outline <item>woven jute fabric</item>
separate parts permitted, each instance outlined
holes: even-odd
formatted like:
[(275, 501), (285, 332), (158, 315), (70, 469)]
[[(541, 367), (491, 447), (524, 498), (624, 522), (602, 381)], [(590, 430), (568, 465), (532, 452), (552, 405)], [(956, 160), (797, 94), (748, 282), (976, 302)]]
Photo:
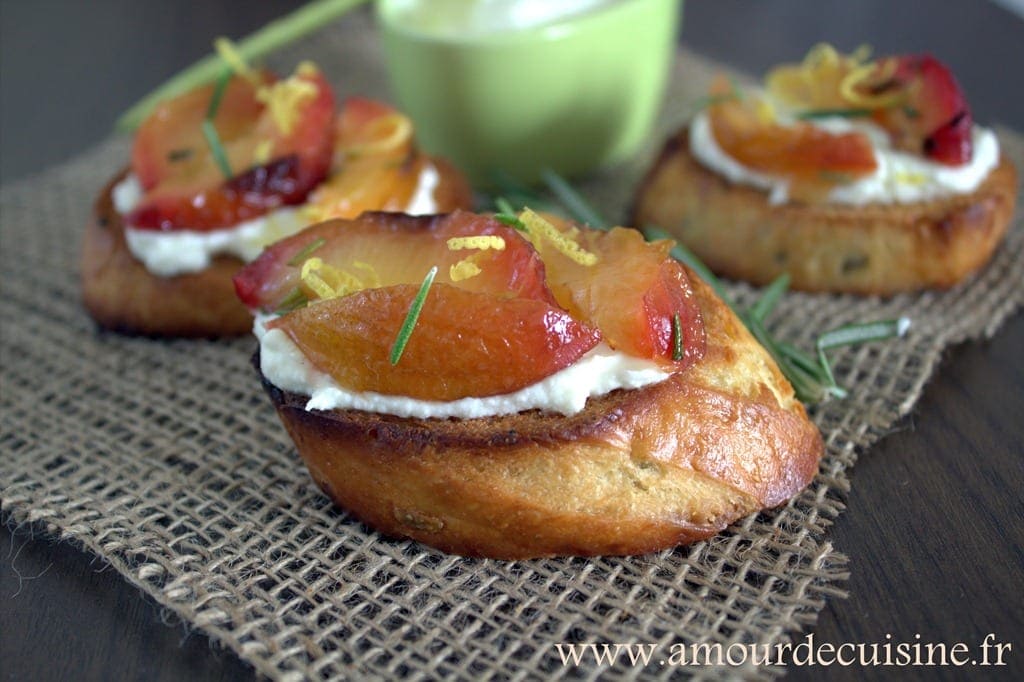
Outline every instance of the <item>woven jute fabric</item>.
[[(677, 643), (780, 644), (814, 622), (827, 597), (842, 597), (846, 561), (828, 542), (827, 529), (841, 510), (849, 466), (911, 408), (948, 345), (992, 334), (1020, 302), (1024, 272), (1024, 227), (1020, 217), (993, 262), (975, 279), (948, 292), (906, 295), (883, 301), (841, 296), (787, 295), (771, 320), (777, 335), (809, 349), (815, 333), (849, 322), (909, 315), (914, 323), (907, 338), (835, 352), (838, 381), (851, 388), (851, 397), (810, 410), (828, 445), (819, 473), (809, 487), (783, 508), (746, 518), (710, 541), (640, 557), (503, 562), (452, 557), (412, 542), (387, 540), (333, 507), (312, 483), (262, 391), (249, 361), (255, 341), (157, 341), (98, 332), (80, 305), (76, 266), (80, 234), (97, 191), (126, 160), (127, 141), (116, 138), (63, 166), (0, 191), (0, 320), (0, 381), (0, 504), (7, 519), (32, 524), (94, 552), (145, 593), (273, 678), (535, 678), (671, 676), (672, 667), (563, 665), (554, 644), (565, 642), (656, 643), (662, 653)], [(386, 94), (378, 47), (365, 16), (354, 16), (275, 59), (285, 67), (310, 56), (334, 76), (340, 93)], [(611, 215), (621, 216), (657, 141), (686, 117), (716, 65), (686, 52), (680, 54), (657, 138), (637, 161), (580, 185)], [(1004, 151), (1024, 169), (1024, 141), (1010, 131), (1001, 131)], [(752, 667), (728, 672), (753, 678), (780, 672)], [(736, 299), (749, 303), (756, 292), (735, 284)]]

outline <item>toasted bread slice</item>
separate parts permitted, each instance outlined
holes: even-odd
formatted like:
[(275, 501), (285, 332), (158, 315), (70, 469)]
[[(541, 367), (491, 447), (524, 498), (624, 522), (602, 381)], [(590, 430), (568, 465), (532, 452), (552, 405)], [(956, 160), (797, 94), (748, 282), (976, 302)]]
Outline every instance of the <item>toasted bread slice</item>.
[(660, 383), (636, 390), (620, 390), (589, 401), (583, 411), (570, 417), (536, 411), (479, 419), (409, 419), (352, 410), (305, 411), (306, 396), (281, 391), (264, 379), (264, 385), (314, 480), (337, 504), (387, 535), (412, 538), (456, 554), (510, 559), (557, 555), (619, 555), (644, 553), (709, 537), (742, 516), (783, 503), (812, 480), (823, 450), (822, 438), (773, 362), (727, 306), (691, 272), (707, 333), (707, 354), (697, 364)]
[[(124, 178), (128, 171), (122, 171), (105, 186), (96, 201), (92, 220), (85, 230), (81, 259), (82, 300), (92, 316), (102, 327), (123, 333), (172, 337), (225, 337), (249, 333), (252, 328), (252, 315), (236, 296), (231, 277), (244, 265), (240, 259), (224, 255), (215, 257), (207, 268), (199, 272), (163, 277), (152, 274), (129, 250), (125, 239), (123, 219), (114, 207), (112, 193), (114, 186)], [(467, 182), (453, 166), (442, 159), (431, 158), (441, 177), (434, 195), (440, 213), (472, 206), (472, 194)]]
[(850, 206), (833, 204), (813, 205), (795, 203), (773, 206), (764, 191), (736, 184), (700, 164), (691, 154), (686, 129), (669, 140), (638, 190), (634, 204), (633, 225), (657, 224), (682, 242), (718, 274), (763, 285), (788, 271), (793, 289), (885, 295), (927, 288), (948, 288), (985, 265), (1008, 228), (1016, 202), (1017, 178), (1013, 165), (1005, 156), (976, 190), (968, 194), (912, 204)]

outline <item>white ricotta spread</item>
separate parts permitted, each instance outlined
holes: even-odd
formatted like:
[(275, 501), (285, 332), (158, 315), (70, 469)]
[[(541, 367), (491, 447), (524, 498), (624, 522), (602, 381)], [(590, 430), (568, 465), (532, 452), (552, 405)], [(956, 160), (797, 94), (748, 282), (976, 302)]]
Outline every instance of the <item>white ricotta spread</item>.
[[(128, 249), (153, 274), (164, 277), (199, 271), (208, 267), (213, 257), (220, 254), (234, 255), (245, 262), (253, 261), (268, 244), (295, 233), (307, 225), (299, 206), (279, 208), (265, 215), (227, 228), (206, 231), (177, 229), (171, 231), (138, 229), (126, 224), (125, 235)], [(434, 193), (440, 179), (436, 168), (428, 162), (420, 172), (416, 188), (405, 212), (416, 215), (436, 213), (437, 209)], [(140, 202), (144, 194), (141, 184), (135, 174), (130, 174), (113, 188), (112, 197), (115, 208), (121, 216), (130, 213)]]
[[(829, 194), (828, 201), (840, 204), (861, 205), (872, 203), (913, 203), (974, 191), (999, 162), (999, 148), (997, 138), (991, 130), (975, 126), (972, 131), (973, 153), (970, 162), (961, 166), (950, 166), (930, 161), (920, 156), (893, 149), (886, 131), (871, 123), (842, 117), (830, 117), (809, 122), (833, 133), (856, 131), (864, 132), (872, 143), (878, 167), (874, 173), (856, 181), (837, 185)], [(690, 151), (702, 164), (733, 182), (765, 190), (769, 195), (769, 203), (774, 205), (787, 203), (789, 194), (789, 182), (784, 178), (771, 176), (748, 169), (719, 147), (714, 137), (707, 112), (702, 110), (692, 121), (690, 129)]]
[(434, 194), (440, 180), (440, 175), (432, 163), (426, 161), (418, 177), (417, 185), (407, 207), (405, 212), (411, 215), (429, 215), (437, 212), (438, 208)]
[(626, 355), (601, 343), (572, 365), (532, 385), (513, 393), (479, 398), (470, 397), (452, 401), (428, 401), (399, 396), (348, 390), (338, 385), (331, 377), (316, 369), (283, 331), (276, 329), (267, 330), (264, 325), (271, 317), (257, 314), (253, 330), (259, 340), (261, 371), (268, 381), (283, 390), (310, 396), (306, 410), (355, 409), (404, 417), (425, 418), (474, 418), (508, 414), (537, 409), (571, 415), (581, 411), (589, 397), (602, 395), (617, 389), (634, 389), (662, 381), (670, 375), (654, 362)]

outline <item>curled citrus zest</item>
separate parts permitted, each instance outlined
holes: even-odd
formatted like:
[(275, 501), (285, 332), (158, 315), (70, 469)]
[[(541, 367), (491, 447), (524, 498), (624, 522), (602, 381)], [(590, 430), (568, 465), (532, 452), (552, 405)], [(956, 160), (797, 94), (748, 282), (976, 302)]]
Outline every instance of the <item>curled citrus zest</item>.
[(324, 263), (320, 257), (313, 257), (308, 259), (303, 263), (300, 275), (302, 282), (321, 300), (327, 300), (347, 295), (366, 288), (358, 278), (351, 274)]
[(885, 82), (893, 75), (897, 64), (894, 60), (887, 60), (881, 63), (881, 72), (879, 72), (879, 63), (871, 62), (856, 67), (841, 80), (839, 87), (841, 96), (847, 101), (857, 106), (867, 108), (885, 108), (897, 105), (904, 99), (904, 93), (900, 91), (872, 95), (858, 91), (858, 86), (869, 79)]
[(757, 117), (761, 124), (766, 125), (773, 123), (776, 119), (776, 114), (774, 106), (766, 98), (760, 97), (755, 102), (755, 109)]
[(814, 72), (820, 70), (832, 70), (841, 66), (841, 57), (835, 48), (831, 45), (827, 43), (819, 43), (812, 47), (808, 52), (802, 61), (801, 68), (806, 76), (810, 76)]
[(380, 277), (374, 267), (368, 263), (360, 261), (353, 261), (352, 266), (366, 273), (366, 277), (363, 281), (365, 285), (364, 288), (378, 288), (382, 286)]
[(284, 135), (290, 135), (294, 129), (300, 117), (300, 109), (305, 102), (316, 97), (318, 90), (316, 85), (298, 76), (294, 76), (284, 81), (280, 81), (270, 86), (262, 86), (256, 93), (257, 100), (269, 107), (272, 118), (275, 124)]
[(273, 141), (268, 139), (259, 142), (254, 150), (254, 162), (259, 165), (264, 165), (270, 161), (273, 145)]
[(300, 63), (296, 69), (296, 74), (303, 77), (310, 78), (316, 77), (320, 73), (319, 69), (315, 63), (309, 60), (305, 60)]
[(491, 250), (504, 250), (506, 246), (505, 240), (501, 237), (496, 235), (473, 235), (475, 236), (454, 237), (448, 239), (446, 243), (449, 250), (455, 251), (468, 249)]
[(517, 216), (526, 228), (528, 238), (539, 253), (542, 242), (550, 242), (555, 249), (573, 261), (581, 265), (590, 266), (596, 264), (598, 259), (596, 254), (586, 251), (570, 236), (562, 233), (552, 224), (530, 209), (525, 209)]
[(450, 266), (449, 272), (450, 278), (453, 282), (456, 282), (471, 278), (481, 273), (481, 268), (476, 264), (475, 260), (481, 254), (476, 254), (463, 259)]
[(870, 58), (873, 49), (871, 45), (867, 44), (861, 44), (849, 55), (849, 59), (856, 64), (862, 64), (867, 62)]
[(362, 144), (351, 145), (344, 148), (344, 153), (349, 156), (358, 156), (382, 154), (399, 148), (411, 139), (413, 131), (412, 121), (407, 117), (398, 113), (393, 113), (373, 120), (370, 124), (370, 137), (373, 141)]
[(214, 39), (214, 46), (221, 59), (238, 75), (246, 80), (254, 87), (261, 87), (262, 81), (258, 73), (250, 67), (242, 56), (238, 51), (234, 43), (229, 39), (223, 36)]

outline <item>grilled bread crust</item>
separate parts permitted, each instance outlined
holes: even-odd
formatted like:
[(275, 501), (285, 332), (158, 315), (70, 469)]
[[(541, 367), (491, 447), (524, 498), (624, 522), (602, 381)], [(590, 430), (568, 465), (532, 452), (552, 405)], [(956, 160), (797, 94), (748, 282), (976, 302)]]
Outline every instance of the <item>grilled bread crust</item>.
[(718, 274), (763, 285), (788, 271), (794, 289), (883, 295), (928, 288), (948, 288), (985, 266), (1010, 224), (1016, 199), (1017, 177), (1012, 163), (1004, 156), (975, 192), (913, 204), (825, 205), (798, 204), (769, 205), (767, 192), (734, 183), (700, 164), (691, 154), (686, 129), (668, 141), (637, 192), (632, 216), (634, 225), (657, 224), (682, 242)]
[(537, 411), (478, 419), (410, 419), (353, 410), (305, 411), (307, 397), (278, 389), (264, 379), (264, 386), (317, 485), (339, 505), (386, 535), (411, 538), (455, 554), (511, 559), (557, 555), (620, 555), (645, 553), (709, 537), (735, 520), (763, 508), (780, 505), (807, 485), (816, 472), (823, 449), (822, 439), (773, 361), (709, 287), (690, 273), (707, 331), (707, 353), (697, 364), (663, 382), (636, 390), (620, 390), (588, 401), (584, 411), (569, 417)]
[[(126, 169), (112, 179), (101, 192), (95, 203), (92, 221), (86, 226), (80, 262), (83, 304), (101, 327), (123, 333), (167, 337), (216, 337), (235, 336), (252, 332), (252, 315), (237, 298), (231, 278), (244, 264), (239, 258), (223, 255), (214, 257), (208, 267), (201, 271), (166, 277), (151, 274), (130, 251), (125, 240), (123, 220), (113, 205), (112, 190), (126, 175)], [(440, 213), (472, 206), (472, 194), (468, 183), (452, 165), (441, 159), (431, 158), (441, 177), (434, 195)]]

